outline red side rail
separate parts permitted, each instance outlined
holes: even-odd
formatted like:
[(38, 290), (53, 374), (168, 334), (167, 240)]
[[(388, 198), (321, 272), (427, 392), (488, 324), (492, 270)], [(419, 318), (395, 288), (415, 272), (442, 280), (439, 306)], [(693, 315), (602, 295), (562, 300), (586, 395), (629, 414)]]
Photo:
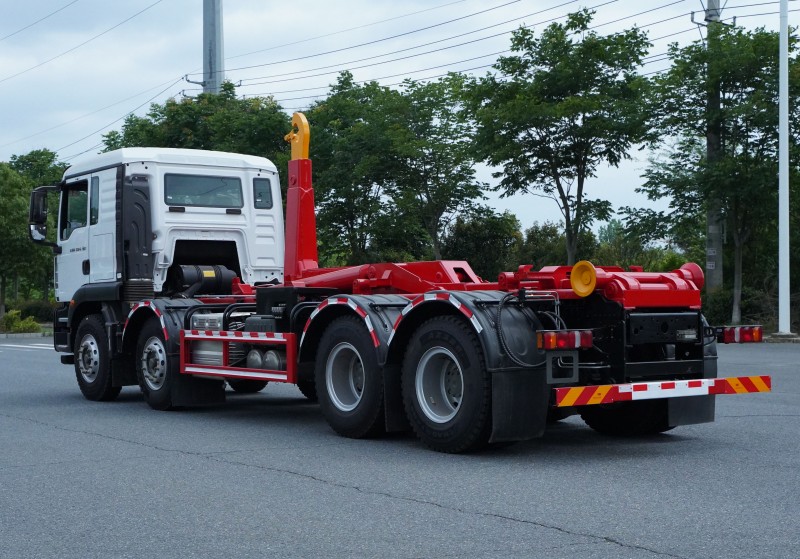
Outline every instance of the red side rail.
[[(180, 335), (180, 373), (197, 375), (291, 383), (296, 384), (297, 380), (296, 353), (297, 337), (292, 333), (277, 333), (230, 331), (213, 331), (181, 330)], [(286, 349), (286, 370), (254, 369), (221, 365), (198, 364), (192, 361), (192, 343), (197, 341), (214, 342), (221, 344), (222, 363), (228, 363), (229, 343), (242, 343), (272, 346)]]

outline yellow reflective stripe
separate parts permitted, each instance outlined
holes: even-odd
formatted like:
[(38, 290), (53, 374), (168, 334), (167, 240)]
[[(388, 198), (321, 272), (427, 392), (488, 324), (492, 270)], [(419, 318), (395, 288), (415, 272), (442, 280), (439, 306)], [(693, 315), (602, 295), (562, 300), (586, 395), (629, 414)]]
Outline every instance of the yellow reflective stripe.
[(760, 393), (761, 392), (770, 392), (771, 390), (769, 386), (767, 386), (760, 376), (755, 376), (753, 377), (749, 377)]
[(729, 385), (735, 392), (739, 394), (743, 393), (747, 393), (748, 391), (742, 383), (736, 378), (728, 378), (727, 381)]
[(586, 403), (589, 405), (594, 404), (598, 404), (602, 403), (605, 397), (612, 387), (611, 385), (602, 385), (597, 387), (594, 393)]
[(568, 407), (574, 405), (575, 402), (582, 393), (584, 388), (579, 387), (575, 387), (569, 389), (566, 396), (562, 400), (558, 405), (560, 407)]

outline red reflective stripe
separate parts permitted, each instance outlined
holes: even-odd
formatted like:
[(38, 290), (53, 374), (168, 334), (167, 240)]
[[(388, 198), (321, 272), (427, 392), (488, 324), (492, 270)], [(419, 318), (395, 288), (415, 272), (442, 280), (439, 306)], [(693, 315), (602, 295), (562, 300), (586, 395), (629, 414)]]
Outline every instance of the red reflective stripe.
[(703, 384), (704, 383), (700, 380), (690, 380), (688, 383), (688, 387), (691, 388), (697, 388), (702, 386)]
[(665, 382), (661, 384), (661, 388), (664, 389), (675, 389), (676, 387), (676, 383), (674, 382)]
[(648, 390), (648, 386), (644, 384), (636, 384), (632, 385), (632, 390), (635, 392), (647, 391)]

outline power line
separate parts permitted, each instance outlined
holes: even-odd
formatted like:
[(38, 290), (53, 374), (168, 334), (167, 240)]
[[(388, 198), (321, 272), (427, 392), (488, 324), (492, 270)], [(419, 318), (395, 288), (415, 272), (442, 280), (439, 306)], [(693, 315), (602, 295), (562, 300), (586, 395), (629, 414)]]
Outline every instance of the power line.
[(0, 79), (0, 83), (4, 82), (24, 74), (32, 70), (40, 67), (73, 51), (106, 34), (124, 24), (163, 1), (164, 0), (158, 0), (119, 23), (81, 43), (51, 58), (17, 73)]
[(3, 41), (17, 34), (30, 28), (56, 14), (62, 11), (73, 4), (74, 4), (80, 0), (73, 0), (65, 5), (51, 12), (37, 20), (5, 36), (0, 38), (0, 41)]
[(520, 2), (522, 0), (513, 0), (504, 4), (469, 14), (463, 16), (428, 26), (416, 29), (387, 37), (319, 53), (272, 62), (235, 68), (227, 69), (226, 72), (231, 72), (259, 67), (270, 66), (312, 58), (340, 52), (374, 44), (401, 37), (406, 36), (423, 31), (472, 17)]
[(230, 60), (268, 51), (312, 41), (317, 39), (324, 38), (384, 23), (439, 9), (466, 1), (467, 0), (458, 0), (433, 7), (373, 22), (313, 37), (254, 51), (229, 57), (225, 60)]
[(147, 93), (168, 83), (172, 83), (172, 79), (140, 92), (124, 99), (101, 108), (82, 115), (48, 128), (10, 142), (0, 145), (1, 148), (29, 139), (72, 123), (87, 117), (101, 112)]
[(114, 120), (108, 124), (98, 129), (83, 137), (57, 149), (56, 152), (60, 151), (84, 140), (106, 129), (120, 120), (131, 114), (148, 103), (149, 103), (158, 97), (169, 89), (170, 89), (183, 80), (182, 76), (173, 81), (168, 86), (146, 101), (124, 115)]

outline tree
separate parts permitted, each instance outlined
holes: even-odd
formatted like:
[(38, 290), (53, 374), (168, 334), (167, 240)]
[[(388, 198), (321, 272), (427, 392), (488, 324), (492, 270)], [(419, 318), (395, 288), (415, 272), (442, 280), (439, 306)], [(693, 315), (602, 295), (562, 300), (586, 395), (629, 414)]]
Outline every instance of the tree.
[[(61, 179), (68, 165), (58, 161), (57, 154), (47, 149), (38, 149), (22, 155), (12, 155), (9, 165), (20, 177), (25, 183), (24, 194), (26, 207), (30, 191), (37, 186), (57, 184)], [(42, 301), (48, 301), (53, 272), (53, 254), (49, 248), (36, 245), (27, 240), (27, 251), (23, 252), (24, 265), (19, 266), (13, 275), (14, 283), (14, 299), (17, 300), (21, 278), (23, 291), (29, 297), (32, 285), (41, 293)], [(57, 213), (57, 197), (50, 196), (50, 230), (55, 230), (55, 224)], [(27, 224), (27, 215), (22, 221)]]
[[(646, 173), (647, 180), (642, 189), (652, 198), (671, 197), (671, 211), (669, 218), (672, 226), (693, 221), (713, 203), (719, 206), (725, 228), (733, 245), (733, 298), (731, 317), (733, 324), (741, 321), (741, 302), (746, 249), (755, 239), (775, 237), (771, 226), (775, 222), (777, 205), (777, 131), (778, 35), (763, 29), (747, 31), (737, 27), (724, 27), (716, 30), (717, 52), (711, 53), (699, 41), (682, 49), (672, 44), (669, 54), (672, 61), (671, 69), (655, 80), (654, 128), (672, 139), (673, 146), (652, 163)], [(703, 146), (709, 121), (719, 122), (721, 150), (710, 162)], [(721, 97), (719, 110), (710, 111), (705, 103), (709, 81), (719, 82)], [(793, 60), (790, 84), (793, 96), (800, 92), (800, 71)], [(792, 109), (795, 121), (800, 114), (796, 104)], [(709, 68), (705, 75), (697, 70), (704, 67)], [(713, 64), (707, 64), (711, 56), (717, 56)], [(794, 149), (794, 167), (798, 163)]]
[(225, 81), (219, 94), (203, 93), (194, 98), (184, 98), (178, 102), (170, 98), (163, 104), (152, 104), (147, 116), (128, 115), (120, 131), (112, 131), (104, 136), (105, 151), (124, 147), (165, 147), (213, 150), (264, 156), (277, 163), (285, 161), (288, 148), (283, 138), (290, 127), (290, 119), (272, 98), (259, 97), (244, 99), (237, 99), (234, 84)]
[[(567, 263), (565, 236), (563, 225), (547, 221), (541, 224), (536, 222), (525, 231), (524, 240), (520, 246), (517, 255), (518, 264), (531, 264), (534, 270), (538, 270), (545, 266), (562, 265)], [(597, 244), (597, 240), (591, 230), (584, 229), (579, 234), (577, 259), (593, 260)]]
[(404, 84), (401, 109), (392, 138), (399, 165), (395, 183), (389, 190), (396, 203), (403, 206), (405, 213), (418, 219), (430, 239), (434, 258), (442, 259), (441, 238), (445, 230), (455, 217), (469, 213), (475, 206), (476, 201), (483, 198), (481, 190), (487, 186), (476, 180), (470, 126), (459, 110), (458, 103), (462, 93), (464, 78), (456, 73), (434, 82), (424, 83), (409, 81)]
[(322, 261), (330, 265), (355, 264), (385, 259), (374, 250), (379, 246), (390, 254), (395, 252), (393, 248), (375, 240), (381, 238), (385, 241), (392, 237), (381, 227), (391, 227), (392, 221), (382, 218), (387, 211), (388, 189), (394, 186), (398, 171), (398, 161), (394, 154), (392, 135), (397, 125), (393, 120), (401, 100), (399, 93), (381, 86), (376, 82), (356, 85), (350, 72), (343, 72), (332, 87), (328, 98), (313, 105), (307, 114), (312, 131), (311, 156), (314, 162), (315, 194), (318, 211), (317, 220)]
[(3, 241), (0, 245), (0, 319), (5, 315), (5, 308), (8, 280), (25, 269), (31, 249), (31, 243), (28, 237), (27, 226), (27, 214), (28, 204), (27, 195), (29, 191), (24, 179), (6, 163), (0, 163), (0, 231), (3, 231)]
[(487, 207), (476, 208), (469, 216), (459, 216), (447, 231), (442, 241), (442, 253), (445, 258), (455, 260), (466, 260), (480, 277), (491, 281), (495, 280), (501, 271), (516, 271), (518, 264), (515, 259), (521, 241), (520, 224), (516, 217), (507, 211), (499, 215)]
[(522, 28), (513, 33), (511, 48), (515, 55), (500, 58), (495, 67), (499, 75), (490, 75), (472, 84), (468, 96), (469, 108), (477, 123), (477, 145), (481, 156), (490, 164), (504, 167), (495, 177), (503, 177), (498, 188), (505, 196), (519, 191), (555, 199), (563, 215), (567, 262), (575, 263), (580, 232), (596, 221), (610, 218), (610, 203), (587, 198), (585, 190), (587, 180), (593, 178), (599, 164), (618, 166), (633, 145), (646, 138), (646, 113), (643, 102), (648, 81), (635, 73), (649, 46), (646, 35), (637, 28), (603, 37), (588, 28), (594, 13), (584, 10), (568, 16), (566, 23), (551, 23), (538, 38), (530, 29)]

